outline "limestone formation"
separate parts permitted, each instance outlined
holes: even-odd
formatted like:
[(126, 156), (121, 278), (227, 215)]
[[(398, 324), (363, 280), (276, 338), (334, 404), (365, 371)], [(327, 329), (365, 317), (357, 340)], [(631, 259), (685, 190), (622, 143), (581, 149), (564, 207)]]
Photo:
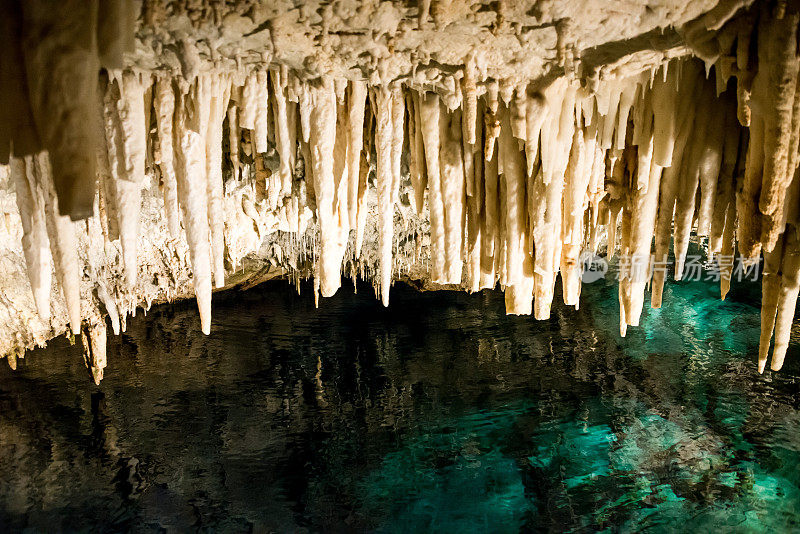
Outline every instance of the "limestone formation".
[[(12, 293), (0, 346), (9, 355), (65, 331), (84, 333), (88, 367), (98, 382), (105, 366), (106, 314), (116, 334), (136, 307), (195, 293), (203, 333), (210, 333), (212, 291), (263, 268), (265, 262), (293, 279), (313, 275), (318, 296), (330, 297), (340, 290), (343, 275), (370, 278), (383, 305), (389, 305), (392, 281), (406, 275), (474, 291), (498, 286), (506, 292), (506, 312), (548, 319), (559, 273), (564, 304), (579, 307), (584, 251), (595, 252), (605, 236), (606, 257), (619, 261), (620, 334), (639, 324), (648, 286), (652, 308), (661, 306), (671, 242), (677, 281), (684, 276), (689, 241), (705, 241), (721, 272), (721, 298), (729, 292), (735, 250), (751, 263), (764, 256), (762, 328), (759, 370), (764, 370), (774, 333), (773, 370), (783, 365), (800, 284), (800, 57), (797, 52), (800, 5), (749, 1), (667, 2), (660, 12), (634, 1), (649, 18), (609, 13), (600, 29), (586, 11), (603, 12), (605, 3), (570, 1), (501, 3), (498, 12), (482, 1), (363, 4), (340, 2), (317, 13), (256, 1), (190, 2), (145, 1), (139, 14), (129, 2), (69, 2), (49, 15), (44, 0), (1, 5), (12, 36), (0, 69), (0, 152), (2, 196), (16, 197), (1, 245), (23, 259), (27, 293)], [(61, 294), (53, 301), (52, 272)]]

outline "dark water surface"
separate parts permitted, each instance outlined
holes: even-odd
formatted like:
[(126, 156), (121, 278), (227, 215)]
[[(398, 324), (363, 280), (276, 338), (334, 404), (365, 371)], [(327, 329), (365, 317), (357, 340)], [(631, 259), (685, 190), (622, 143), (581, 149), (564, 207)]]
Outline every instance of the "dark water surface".
[(619, 339), (616, 283), (601, 281), (584, 287), (580, 312), (556, 304), (550, 321), (505, 316), (502, 293), (421, 293), (401, 284), (393, 288), (391, 308), (383, 309), (366, 286), (356, 295), (346, 288), (314, 309), (309, 285), (299, 298), (286, 282), (269, 283), (248, 292), (215, 295), (212, 336), (203, 337), (193, 303), (158, 307), (132, 321), (125, 336), (109, 339), (109, 365), (100, 388), (90, 382), (78, 348), (61, 339), (21, 360), (17, 373), (0, 364), (0, 531), (167, 531), (275, 532), (318, 531), (443, 532), (609, 531), (782, 532), (800, 528), (800, 350), (792, 345), (783, 372), (759, 376), (755, 369), (759, 322), (759, 286), (737, 284), (726, 302), (719, 302), (717, 285), (701, 282), (669, 284), (661, 310), (646, 310), (642, 325)]

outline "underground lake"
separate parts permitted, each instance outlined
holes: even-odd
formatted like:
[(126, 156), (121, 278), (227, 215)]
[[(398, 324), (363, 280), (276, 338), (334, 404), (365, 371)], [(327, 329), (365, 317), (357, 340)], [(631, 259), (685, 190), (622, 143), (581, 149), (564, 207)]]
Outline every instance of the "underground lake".
[(202, 336), (196, 306), (190, 301), (140, 310), (121, 337), (109, 339), (109, 364), (100, 387), (92, 383), (82, 360), (80, 343), (61, 338), (19, 360), (17, 372), (0, 365), (0, 529), (42, 531), (195, 530), (237, 532), (357, 532), (698, 531), (773, 532), (800, 529), (800, 370), (797, 345), (791, 345), (784, 370), (759, 375), (754, 364), (759, 335), (759, 283), (739, 283), (722, 302), (717, 284), (701, 281), (667, 282), (663, 309), (645, 309), (641, 327), (619, 338), (616, 281), (600, 280), (584, 286), (580, 311), (557, 303), (549, 321), (505, 315), (502, 293), (423, 292), (402, 283), (394, 286), (392, 307), (383, 308), (368, 285), (342, 290), (315, 308), (310, 283), (300, 284), (300, 295), (285, 281), (273, 281), (249, 290), (217, 293), (211, 336)]

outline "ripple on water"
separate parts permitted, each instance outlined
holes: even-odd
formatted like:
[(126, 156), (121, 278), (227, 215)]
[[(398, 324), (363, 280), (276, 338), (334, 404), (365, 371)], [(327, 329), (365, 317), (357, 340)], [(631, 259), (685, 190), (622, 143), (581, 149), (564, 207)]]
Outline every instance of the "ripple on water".
[(21, 360), (18, 372), (0, 369), (0, 530), (176, 530), (265, 531), (512, 532), (523, 530), (590, 531), (785, 531), (798, 528), (800, 513), (800, 399), (797, 345), (791, 346), (784, 372), (759, 376), (754, 368), (759, 325), (758, 286), (737, 284), (724, 303), (711, 282), (667, 283), (663, 309), (644, 311), (641, 325), (619, 338), (616, 283), (601, 281), (584, 286), (580, 312), (555, 303), (550, 321), (505, 316), (502, 293), (420, 293), (400, 284), (392, 290), (392, 306), (385, 310), (364, 287), (357, 296), (344, 290), (315, 309), (308, 286), (300, 298), (284, 283), (269, 283), (245, 293), (216, 294), (212, 336), (203, 337), (193, 303), (157, 307), (133, 320), (126, 335), (109, 340), (109, 367), (100, 388), (89, 383), (78, 348), (59, 340)]

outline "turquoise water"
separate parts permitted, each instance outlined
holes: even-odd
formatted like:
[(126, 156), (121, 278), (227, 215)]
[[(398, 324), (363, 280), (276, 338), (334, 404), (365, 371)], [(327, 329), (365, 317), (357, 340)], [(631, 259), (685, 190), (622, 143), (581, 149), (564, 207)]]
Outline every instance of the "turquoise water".
[(793, 344), (782, 373), (756, 373), (760, 292), (757, 284), (735, 284), (726, 302), (719, 302), (717, 285), (707, 282), (668, 283), (662, 310), (645, 310), (640, 328), (629, 328), (626, 339), (619, 338), (616, 282), (603, 280), (584, 286), (580, 311), (555, 304), (550, 321), (505, 316), (502, 293), (421, 293), (401, 284), (392, 289), (392, 307), (384, 310), (365, 286), (357, 294), (344, 290), (315, 309), (309, 286), (299, 298), (284, 282), (269, 283), (248, 292), (215, 295), (212, 336), (199, 334), (199, 319), (191, 303), (158, 307), (138, 315), (122, 338), (110, 340), (108, 370), (99, 388), (89, 381), (78, 349), (62, 339), (24, 358), (15, 373), (0, 365), (0, 531), (132, 531), (317, 532), (630, 532), (647, 531), (782, 532), (800, 529), (800, 350)]

